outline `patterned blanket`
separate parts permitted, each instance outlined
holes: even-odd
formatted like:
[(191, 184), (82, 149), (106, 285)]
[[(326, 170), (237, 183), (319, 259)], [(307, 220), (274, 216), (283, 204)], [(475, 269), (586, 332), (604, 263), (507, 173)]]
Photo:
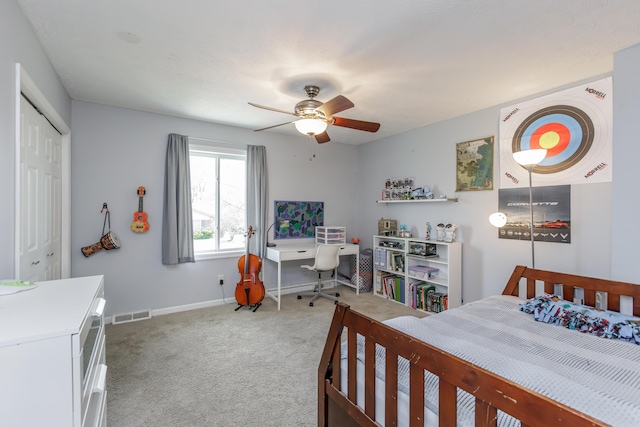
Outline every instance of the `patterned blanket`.
[[(519, 305), (524, 300), (509, 296), (494, 296), (461, 307), (421, 319), (409, 316), (396, 318), (383, 322), (388, 325), (508, 379), (614, 426), (640, 426), (640, 347), (625, 341), (603, 339), (599, 337), (535, 321), (533, 316), (519, 311)], [(468, 393), (458, 390), (458, 426), (473, 426), (474, 398)], [(425, 372), (425, 406), (436, 414), (438, 405), (437, 377)], [(399, 390), (408, 394), (409, 363), (402, 358), (399, 362)], [(376, 376), (384, 381), (384, 348), (377, 346)], [(498, 425), (503, 426), (518, 426), (519, 422), (499, 411)], [(364, 357), (362, 337), (358, 339), (358, 357), (361, 362)], [(343, 350), (343, 358), (346, 358), (346, 346)]]

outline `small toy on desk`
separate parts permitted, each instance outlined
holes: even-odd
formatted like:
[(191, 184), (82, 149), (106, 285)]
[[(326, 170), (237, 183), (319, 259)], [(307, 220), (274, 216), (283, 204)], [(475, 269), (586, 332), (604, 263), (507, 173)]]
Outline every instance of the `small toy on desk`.
[(352, 243), (355, 244), (359, 244), (360, 240), (359, 238), (351, 238)]

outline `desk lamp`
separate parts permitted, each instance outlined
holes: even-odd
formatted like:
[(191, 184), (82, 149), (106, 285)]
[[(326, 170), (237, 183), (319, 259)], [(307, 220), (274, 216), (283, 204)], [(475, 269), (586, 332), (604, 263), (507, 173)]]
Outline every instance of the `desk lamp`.
[(274, 247), (277, 245), (274, 243), (270, 243), (269, 240), (269, 232), (270, 232), (272, 227), (276, 224), (277, 220), (275, 222), (270, 225), (267, 231), (266, 235), (266, 239), (267, 243), (266, 242), (266, 247)]

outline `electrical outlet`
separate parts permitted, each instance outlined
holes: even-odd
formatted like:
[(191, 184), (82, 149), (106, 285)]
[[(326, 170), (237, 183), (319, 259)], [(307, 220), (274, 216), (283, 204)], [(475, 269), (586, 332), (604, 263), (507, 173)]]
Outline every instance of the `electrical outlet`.
[(224, 283), (224, 275), (218, 275), (219, 285), (223, 285)]

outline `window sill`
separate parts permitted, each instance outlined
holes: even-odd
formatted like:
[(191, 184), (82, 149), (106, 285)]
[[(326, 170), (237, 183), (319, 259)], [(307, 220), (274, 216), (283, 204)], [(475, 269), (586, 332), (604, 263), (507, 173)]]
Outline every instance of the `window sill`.
[(195, 253), (195, 260), (198, 261), (217, 259), (238, 258), (245, 254), (245, 251), (231, 251), (227, 252), (203, 253)]

